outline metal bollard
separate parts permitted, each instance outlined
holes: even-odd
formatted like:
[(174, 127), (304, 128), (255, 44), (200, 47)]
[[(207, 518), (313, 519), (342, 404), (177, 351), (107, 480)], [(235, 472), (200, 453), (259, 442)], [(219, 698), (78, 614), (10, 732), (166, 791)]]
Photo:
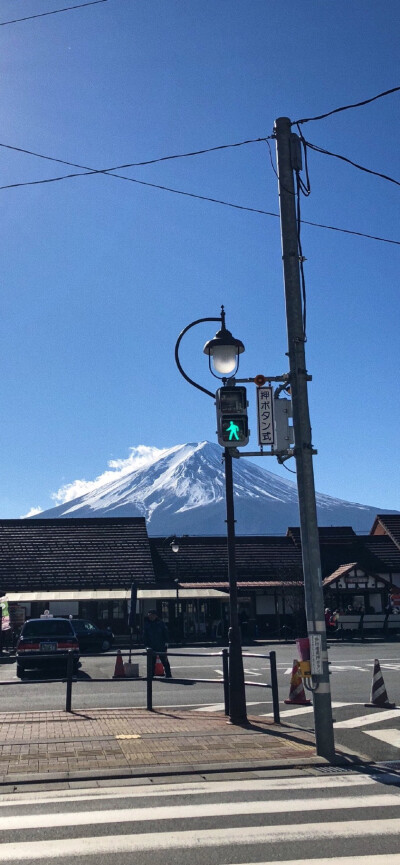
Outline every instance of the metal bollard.
[(228, 655), (228, 649), (224, 648), (222, 651), (223, 680), (225, 710), (225, 715), (229, 716), (229, 678)]
[(68, 653), (67, 659), (66, 680), (67, 684), (66, 691), (66, 701), (65, 712), (71, 712), (72, 692), (73, 661), (73, 650), (69, 650)]
[(270, 661), (271, 684), (272, 688), (273, 708), (274, 718), (274, 722), (279, 725), (280, 722), (279, 696), (278, 687), (277, 673), (276, 662), (276, 651), (271, 651), (269, 655)]
[(152, 703), (152, 690), (153, 660), (153, 650), (149, 648), (146, 649), (147, 661), (147, 710), (151, 712), (153, 708)]

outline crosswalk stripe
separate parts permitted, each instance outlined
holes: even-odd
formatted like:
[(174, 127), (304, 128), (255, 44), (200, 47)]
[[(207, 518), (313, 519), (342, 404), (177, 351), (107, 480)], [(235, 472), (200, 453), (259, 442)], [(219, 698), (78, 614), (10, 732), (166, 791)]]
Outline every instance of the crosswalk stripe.
[[(60, 795), (59, 791), (49, 791), (43, 796), (22, 793), (14, 794), (0, 794), (0, 807), (36, 805), (41, 805), (53, 802), (80, 802), (94, 800), (98, 801), (113, 798), (146, 798), (178, 796), (219, 794), (237, 792), (271, 792), (304, 790), (308, 791), (326, 789), (327, 783), (325, 777), (298, 777), (286, 778), (279, 778), (232, 781), (222, 781), (179, 783), (164, 784), (156, 789), (150, 785), (137, 785), (130, 787), (85, 788), (80, 794), (73, 790), (66, 790)], [(330, 790), (338, 787), (345, 788), (371, 786), (376, 784), (375, 776), (354, 774), (344, 776), (330, 777), (329, 782)], [(389, 780), (394, 784), (400, 780), (396, 775), (378, 775), (383, 782)]]
[(372, 731), (366, 729), (365, 734), (375, 738), (388, 744), (393, 747), (400, 748), (400, 730), (393, 728), (387, 728), (385, 729), (378, 730)]
[[(269, 801), (267, 808), (265, 801), (245, 801), (160, 807), (116, 809), (111, 810), (27, 815), (2, 817), (0, 831), (12, 831), (36, 828), (44, 828), (114, 824), (128, 822), (156, 822), (163, 820), (185, 820), (215, 817), (257, 814), (274, 814), (304, 812), (304, 798)], [(365, 797), (361, 796), (337, 797), (313, 800), (313, 810), (320, 811), (359, 809), (400, 806), (400, 793), (388, 794)]]
[(334, 725), (335, 728), (349, 729), (378, 723), (384, 720), (389, 720), (393, 718), (397, 718), (400, 719), (400, 708), (392, 710), (387, 710), (380, 712), (367, 714), (362, 716), (356, 716), (358, 717), (348, 719), (344, 721), (335, 722)]
[[(336, 859), (336, 865), (386, 865), (388, 858), (388, 854), (378, 854), (374, 855), (350, 856), (340, 857), (340, 862)], [(328, 858), (314, 858), (310, 861), (312, 865), (333, 865), (334, 859), (330, 857)], [(390, 854), (390, 865), (400, 865), (400, 854)], [(295, 860), (279, 860), (278, 865), (299, 865), (300, 860), (298, 858)], [(240, 865), (271, 865), (275, 860), (270, 859), (266, 862), (240, 863)]]
[[(198, 712), (215, 712), (224, 711), (225, 707), (225, 703), (216, 703), (206, 706), (202, 706), (194, 710)], [(256, 701), (252, 702), (250, 701), (246, 701), (246, 707), (251, 706), (262, 705), (266, 702), (272, 702), (270, 701)]]
[(259, 827), (247, 826), (212, 829), (164, 832), (140, 834), (86, 837), (58, 840), (15, 842), (4, 844), (0, 849), (0, 862), (23, 861), (35, 861), (47, 858), (59, 859), (63, 856), (66, 860), (74, 856), (80, 856), (110, 853), (114, 855), (118, 853), (175, 849), (185, 849), (215, 847), (281, 843), (295, 840), (297, 844), (305, 841), (347, 839), (366, 837), (378, 837), (397, 836), (400, 832), (400, 819), (377, 819), (347, 822), (342, 821), (334, 822), (283, 824)]
[[(313, 712), (313, 705), (305, 706), (298, 705), (291, 709), (281, 711), (280, 716), (281, 718), (304, 714), (308, 713)], [(353, 703), (345, 702), (332, 702), (332, 708), (340, 708), (354, 705)], [(273, 713), (267, 713), (264, 715), (263, 713), (262, 717), (273, 717)]]

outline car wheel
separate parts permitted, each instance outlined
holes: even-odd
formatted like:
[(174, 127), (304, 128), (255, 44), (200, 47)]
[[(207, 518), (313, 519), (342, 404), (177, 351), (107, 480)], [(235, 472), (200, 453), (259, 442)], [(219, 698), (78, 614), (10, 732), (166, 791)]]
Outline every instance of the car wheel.
[(102, 642), (101, 649), (102, 652), (106, 652), (110, 649), (111, 645), (110, 641), (106, 639)]
[(24, 666), (18, 663), (17, 664), (16, 669), (16, 673), (17, 677), (22, 678), (23, 678), (25, 671), (25, 670)]

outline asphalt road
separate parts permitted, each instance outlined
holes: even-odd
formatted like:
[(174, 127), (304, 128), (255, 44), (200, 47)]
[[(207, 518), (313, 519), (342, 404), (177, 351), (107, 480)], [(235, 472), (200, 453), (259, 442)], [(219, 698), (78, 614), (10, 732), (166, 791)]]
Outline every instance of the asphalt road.
[(283, 773), (260, 772), (254, 777), (187, 778), (179, 783), (133, 783), (77, 786), (54, 790), (38, 789), (26, 792), (0, 794), (1, 836), (0, 861), (46, 865), (94, 862), (98, 865), (132, 865), (220, 865), (253, 863), (259, 865), (299, 865), (312, 861), (313, 865), (385, 865), (400, 865), (400, 777), (396, 774), (373, 772), (332, 775), (317, 769), (294, 773), (290, 778)]
[[(379, 658), (389, 700), (400, 705), (400, 643), (331, 643), (329, 650), (332, 696), (336, 743), (360, 754), (370, 760), (385, 761), (400, 760), (400, 709), (384, 710), (365, 708), (364, 703), (369, 702), (374, 659)], [(186, 657), (177, 654), (178, 650), (170, 650), (170, 661), (174, 678), (170, 681), (154, 680), (153, 706), (187, 706), (193, 708), (207, 707), (208, 712), (223, 709), (222, 666), (218, 650), (188, 648)], [(249, 714), (258, 715), (272, 713), (271, 690), (257, 686), (270, 681), (269, 660), (259, 656), (267, 654), (271, 648), (276, 651), (282, 719), (306, 728), (313, 728), (313, 707), (288, 705), (283, 702), (289, 695), (292, 666), (296, 651), (292, 644), (244, 648), (245, 680), (252, 683), (246, 687)], [(133, 679), (112, 680), (116, 658), (108, 654), (97, 657), (83, 656), (78, 681), (73, 687), (72, 704), (74, 708), (83, 708), (126, 706), (146, 706), (146, 682)], [(22, 685), (16, 677), (15, 664), (0, 664), (0, 682), (10, 680), (15, 684), (0, 686), (2, 711), (49, 710), (62, 708), (65, 704), (65, 684), (48, 682), (44, 684), (27, 678)], [(139, 657), (139, 674), (145, 675), (145, 657)], [(206, 683), (194, 683), (195, 678), (213, 679), (217, 681)], [(259, 657), (247, 657), (246, 652), (256, 653)], [(95, 678), (107, 678), (106, 682), (94, 682)], [(189, 679), (187, 683), (177, 682), (176, 678)]]

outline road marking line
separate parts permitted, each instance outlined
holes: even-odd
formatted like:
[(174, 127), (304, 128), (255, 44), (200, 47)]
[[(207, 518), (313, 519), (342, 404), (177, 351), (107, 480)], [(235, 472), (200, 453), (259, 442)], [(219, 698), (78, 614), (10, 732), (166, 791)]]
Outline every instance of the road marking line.
[(400, 708), (392, 710), (386, 710), (375, 714), (373, 713), (353, 718), (343, 721), (335, 722), (333, 727), (343, 729), (345, 728), (350, 729), (373, 724), (378, 723), (385, 720), (389, 720), (393, 718), (397, 718), (400, 719)]
[(329, 664), (330, 672), (335, 672), (358, 671), (368, 673), (369, 671), (365, 667), (355, 666), (353, 665)]
[[(308, 713), (313, 712), (313, 705), (306, 706), (302, 706), (299, 704), (298, 706), (292, 709), (284, 710), (279, 713), (281, 718), (293, 716), (300, 715)], [(332, 702), (332, 708), (339, 708), (348, 706), (357, 705), (356, 704), (345, 702)], [(260, 715), (260, 717), (273, 717), (273, 713), (265, 713), (267, 714)]]
[[(390, 856), (390, 865), (400, 865), (400, 854), (376, 854), (378, 855), (336, 857), (336, 865), (384, 865)], [(278, 865), (300, 865), (300, 861), (298, 858), (295, 860), (273, 860), (269, 859), (268, 862), (246, 863), (241, 863), (241, 865), (272, 865), (273, 861), (278, 861)], [(321, 858), (309, 860), (312, 865), (332, 865), (334, 859), (330, 858)]]
[[(304, 798), (272, 801), (248, 801), (153, 807), (119, 809), (49, 814), (50, 813), (3, 817), (0, 831), (15, 831), (40, 828), (49, 828), (75, 826), (83, 826), (124, 823), (146, 822), (151, 821), (156, 823), (161, 820), (184, 820), (242, 815), (295, 813), (304, 811)], [(361, 795), (332, 797), (313, 801), (313, 811), (324, 811), (394, 807), (400, 805), (400, 793), (383, 793), (366, 797)]]
[[(224, 711), (225, 707), (225, 703), (217, 703), (203, 706), (193, 710), (199, 712), (211, 712)], [(245, 705), (250, 706), (263, 705), (265, 701), (257, 701), (251, 702), (247, 701)], [(270, 702), (272, 701), (267, 701)]]
[(396, 748), (400, 748), (400, 730), (393, 728), (384, 729), (373, 731), (365, 731), (366, 734), (384, 742)]
[(298, 844), (303, 842), (353, 838), (398, 836), (400, 832), (400, 819), (369, 820), (308, 823), (297, 822), (293, 825), (282, 824), (271, 826), (256, 827), (252, 826), (229, 827), (222, 829), (209, 829), (124, 835), (85, 837), (41, 841), (15, 842), (4, 844), (1, 849), (1, 861), (34, 861), (46, 859), (67, 859), (100, 853), (112, 854), (173, 849), (185, 849), (189, 851), (199, 847), (207, 848), (257, 845), (261, 844), (294, 841)]
[[(22, 805), (41, 805), (53, 802), (78, 802), (109, 799), (169, 797), (176, 795), (207, 795), (214, 793), (250, 792), (261, 791), (266, 792), (327, 789), (327, 780), (323, 777), (294, 777), (289, 779), (285, 778), (272, 778), (237, 781), (189, 782), (164, 784), (160, 786), (150, 785), (136, 785), (129, 787), (86, 788), (79, 793), (75, 790), (47, 791), (45, 795), (32, 797), (31, 793), (2, 794), (0, 798), (0, 806), (6, 807)], [(377, 784), (377, 778), (373, 776), (356, 774), (343, 776), (333, 776), (329, 778), (329, 789), (371, 786)], [(400, 781), (397, 775), (379, 775), (379, 779), (391, 780), (393, 784)]]

